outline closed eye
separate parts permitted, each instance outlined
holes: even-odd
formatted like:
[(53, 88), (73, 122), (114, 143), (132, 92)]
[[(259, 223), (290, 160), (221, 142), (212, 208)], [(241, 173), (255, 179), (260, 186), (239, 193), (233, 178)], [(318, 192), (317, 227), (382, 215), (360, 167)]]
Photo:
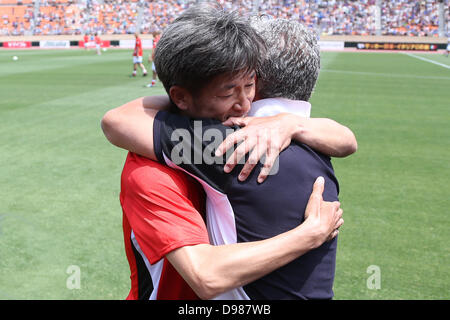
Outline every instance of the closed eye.
[(224, 95), (218, 96), (216, 97), (223, 98), (229, 98), (233, 96), (233, 94), (229, 94), (231, 95)]

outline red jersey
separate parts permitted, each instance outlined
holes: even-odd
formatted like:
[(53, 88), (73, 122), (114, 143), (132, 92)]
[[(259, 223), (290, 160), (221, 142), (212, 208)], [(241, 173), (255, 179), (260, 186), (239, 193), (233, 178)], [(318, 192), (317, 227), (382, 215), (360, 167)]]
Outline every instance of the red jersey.
[(198, 299), (199, 298), (164, 256), (170, 252), (183, 246), (210, 243), (203, 216), (204, 212), (205, 200), (204, 192), (201, 186), (190, 177), (180, 171), (169, 168), (161, 164), (130, 152), (127, 157), (122, 174), (120, 200), (123, 211), (123, 226), (125, 249), (131, 272), (131, 288), (127, 300), (143, 299), (174, 300)]
[(86, 35), (82, 38), (84, 39), (84, 43), (86, 43), (90, 40), (89, 39), (88, 35)]
[(101, 44), (101, 40), (99, 36), (95, 36), (95, 43), (97, 44)]
[(138, 37), (137, 37), (135, 42), (135, 46), (133, 54), (133, 56), (143, 56), (142, 42), (140, 38)]
[(158, 35), (154, 37), (153, 42), (153, 49), (156, 49), (157, 44), (160, 38), (160, 35)]

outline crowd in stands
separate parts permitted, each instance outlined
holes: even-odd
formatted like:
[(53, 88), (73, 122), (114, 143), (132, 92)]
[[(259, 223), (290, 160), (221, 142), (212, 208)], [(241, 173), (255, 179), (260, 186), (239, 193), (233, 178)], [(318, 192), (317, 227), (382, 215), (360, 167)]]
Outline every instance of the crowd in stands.
[[(41, 35), (98, 33), (103, 34), (115, 34), (148, 33), (161, 32), (177, 15), (197, 1), (191, 0), (149, 1), (135, 0), (40, 0), (36, 6), (35, 0), (0, 0), (0, 35)], [(250, 15), (256, 13), (298, 20), (322, 34), (335, 35), (376, 35), (376, 22), (377, 0), (299, 0), (275, 0), (259, 1), (259, 8), (254, 7), (255, 0), (228, 1), (218, 0), (226, 10), (237, 10), (244, 15)], [(381, 0), (381, 34), (389, 35), (437, 36), (439, 20), (438, 0), (421, 0), (417, 1), (405, 0)], [(444, 0), (447, 20), (449, 20), (449, 0)]]
[[(385, 34), (396, 35), (427, 36), (438, 36), (439, 14), (437, 1), (414, 1), (392, 0), (383, 2), (381, 19)], [(449, 19), (449, 2), (445, 0), (446, 4), (446, 8), (447, 22)]]

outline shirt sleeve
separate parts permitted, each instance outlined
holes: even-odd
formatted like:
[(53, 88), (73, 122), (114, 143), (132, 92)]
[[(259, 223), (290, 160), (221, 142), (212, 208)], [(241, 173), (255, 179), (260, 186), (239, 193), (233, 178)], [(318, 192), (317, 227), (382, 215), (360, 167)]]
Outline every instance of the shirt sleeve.
[(232, 127), (224, 126), (220, 121), (211, 119), (193, 119), (183, 116), (162, 111), (156, 115), (153, 127), (154, 146), (154, 150), (159, 162), (174, 168), (181, 169), (187, 172), (221, 192), (226, 193), (233, 179), (235, 180), (247, 158), (247, 155), (241, 163), (237, 165), (231, 173), (226, 173), (223, 171), (226, 158), (231, 155), (233, 150), (227, 152), (224, 156), (216, 157), (214, 154), (217, 148), (229, 134), (240, 128), (236, 126)]
[(152, 265), (168, 253), (176, 249), (184, 246), (210, 243), (207, 230), (202, 216), (199, 210), (203, 203), (204, 198), (198, 196), (195, 191), (202, 191), (201, 188), (192, 188), (192, 184), (186, 184), (186, 178), (169, 173), (171, 169), (154, 162), (159, 167), (145, 166), (138, 166), (130, 168), (125, 167), (122, 176), (121, 203), (135, 237), (141, 248)]

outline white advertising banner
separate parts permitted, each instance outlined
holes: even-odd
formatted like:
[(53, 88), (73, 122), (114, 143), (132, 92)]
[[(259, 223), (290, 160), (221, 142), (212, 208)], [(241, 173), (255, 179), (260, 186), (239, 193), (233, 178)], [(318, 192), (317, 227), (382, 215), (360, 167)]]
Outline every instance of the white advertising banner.
[(41, 41), (39, 42), (40, 48), (70, 48), (70, 41), (62, 40), (44, 40), (46, 41)]
[[(124, 40), (120, 40), (119, 43), (119, 47), (122, 48), (134, 49), (135, 45), (135, 40), (133, 39), (126, 39)], [(153, 47), (153, 40), (149, 39), (143, 39), (142, 41), (142, 45), (143, 49), (152, 49)]]
[(318, 42), (321, 50), (344, 50), (344, 42), (342, 41), (320, 41)]

